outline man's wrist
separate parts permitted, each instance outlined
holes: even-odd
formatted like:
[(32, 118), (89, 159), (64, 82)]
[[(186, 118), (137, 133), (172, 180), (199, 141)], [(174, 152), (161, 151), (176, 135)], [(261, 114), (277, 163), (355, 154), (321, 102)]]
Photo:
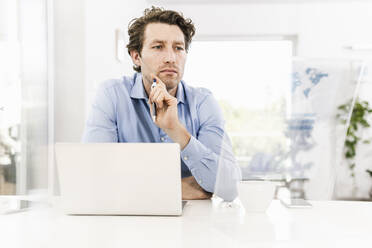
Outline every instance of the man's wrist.
[(180, 145), (180, 149), (182, 150), (186, 147), (190, 140), (191, 136), (191, 135), (187, 130), (182, 124), (183, 123), (178, 122), (178, 123), (174, 128), (170, 129), (166, 129), (164, 130), (173, 141), (174, 142), (179, 144)]

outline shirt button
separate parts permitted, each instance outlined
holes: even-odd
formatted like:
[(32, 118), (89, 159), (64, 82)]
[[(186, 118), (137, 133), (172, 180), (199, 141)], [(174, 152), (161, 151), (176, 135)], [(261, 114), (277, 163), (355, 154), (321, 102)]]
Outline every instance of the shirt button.
[(185, 155), (183, 159), (185, 160), (188, 160), (188, 157), (186, 156)]
[(161, 141), (164, 141), (166, 139), (163, 137), (161, 137)]

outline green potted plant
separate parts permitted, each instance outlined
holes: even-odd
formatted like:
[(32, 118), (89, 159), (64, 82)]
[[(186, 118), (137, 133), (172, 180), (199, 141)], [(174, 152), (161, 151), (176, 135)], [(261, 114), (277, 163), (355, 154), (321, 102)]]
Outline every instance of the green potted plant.
[[(362, 101), (357, 99), (353, 107), (351, 116), (349, 124), (347, 128), (347, 132), (345, 141), (344, 146), (344, 156), (348, 163), (350, 171), (350, 174), (353, 179), (354, 185), (355, 187), (355, 171), (354, 169), (356, 165), (355, 163), (356, 149), (357, 145), (361, 142), (368, 145), (371, 141), (370, 139), (362, 139), (360, 130), (371, 127), (368, 121), (368, 117), (372, 110), (367, 101)], [(351, 99), (350, 101), (337, 107), (339, 112), (336, 116), (339, 121), (343, 124), (347, 124), (352, 103)], [(367, 170), (368, 173), (372, 176), (372, 170)]]
[[(372, 170), (367, 169), (366, 171), (371, 177), (372, 180)], [(372, 200), (372, 186), (369, 192), (369, 195)]]

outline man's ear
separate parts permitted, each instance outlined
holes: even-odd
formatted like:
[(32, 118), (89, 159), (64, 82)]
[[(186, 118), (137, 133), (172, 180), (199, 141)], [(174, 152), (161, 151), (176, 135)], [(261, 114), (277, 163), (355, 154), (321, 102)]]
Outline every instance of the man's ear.
[(140, 57), (140, 55), (138, 51), (134, 50), (132, 50), (131, 52), (130, 50), (130, 55), (134, 64), (137, 66), (141, 66)]

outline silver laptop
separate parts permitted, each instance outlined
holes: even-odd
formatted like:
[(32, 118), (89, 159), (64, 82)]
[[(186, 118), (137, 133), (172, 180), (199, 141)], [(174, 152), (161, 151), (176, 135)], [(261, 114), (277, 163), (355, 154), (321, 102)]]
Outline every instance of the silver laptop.
[(55, 147), (57, 167), (59, 177), (61, 198), (60, 207), (68, 214), (122, 215), (182, 215), (182, 208), (181, 175), (180, 149), (178, 144), (174, 143), (92, 143), (88, 144), (70, 143), (57, 143)]

